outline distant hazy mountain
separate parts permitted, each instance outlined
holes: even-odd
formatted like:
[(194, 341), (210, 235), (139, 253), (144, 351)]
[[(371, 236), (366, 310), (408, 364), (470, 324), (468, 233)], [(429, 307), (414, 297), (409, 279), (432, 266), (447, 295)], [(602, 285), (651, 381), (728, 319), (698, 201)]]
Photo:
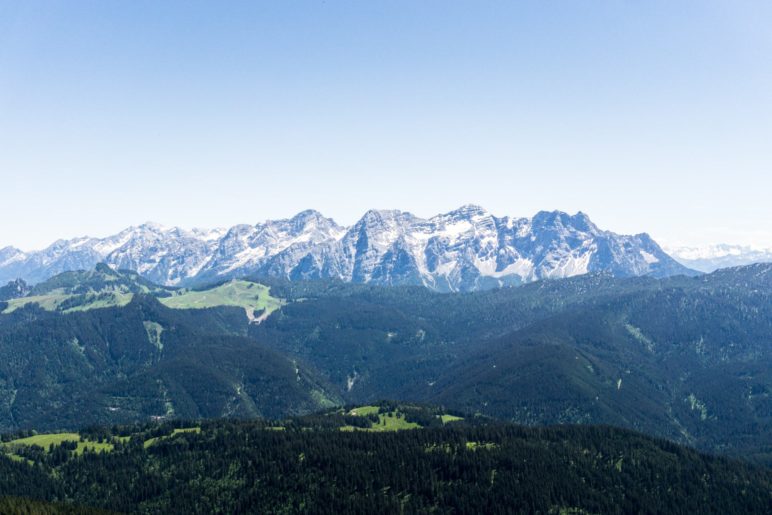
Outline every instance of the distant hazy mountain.
[(702, 247), (669, 247), (665, 250), (681, 264), (696, 270), (708, 273), (718, 269), (758, 263), (772, 262), (772, 248), (762, 249), (745, 246), (725, 244), (718, 244)]
[(581, 212), (572, 216), (562, 212), (540, 212), (531, 218), (496, 217), (480, 207), (471, 205), (427, 219), (396, 210), (370, 210), (352, 227), (343, 227), (313, 210), (304, 211), (292, 218), (210, 231), (165, 228), (151, 223), (129, 228), (111, 237), (60, 240), (41, 251), (26, 253), (10, 247), (0, 249), (0, 283), (21, 277), (34, 284), (63, 271), (90, 268), (101, 261), (117, 268), (134, 270), (150, 280), (167, 285), (189, 284), (193, 282), (251, 274), (296, 280), (330, 278), (351, 282), (384, 285), (423, 285), (439, 291), (467, 291), (523, 283), (545, 278), (561, 278), (604, 270), (618, 277), (649, 275), (657, 277), (695, 273), (665, 253), (646, 233), (628, 237), (599, 229)]

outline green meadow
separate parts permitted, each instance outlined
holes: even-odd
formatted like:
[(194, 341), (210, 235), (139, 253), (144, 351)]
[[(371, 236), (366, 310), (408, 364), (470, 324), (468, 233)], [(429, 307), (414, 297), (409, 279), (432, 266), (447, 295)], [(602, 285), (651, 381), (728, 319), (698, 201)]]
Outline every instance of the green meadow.
[(356, 416), (367, 416), (373, 414), (378, 414), (378, 422), (373, 422), (372, 426), (368, 428), (363, 428), (347, 425), (340, 428), (341, 431), (361, 431), (378, 432), (395, 431), (421, 428), (422, 426), (417, 423), (407, 421), (404, 414), (397, 410), (385, 413), (378, 413), (379, 408), (376, 406), (364, 406), (350, 410), (348, 414)]
[(366, 416), (372, 414), (377, 414), (380, 408), (377, 406), (362, 406), (355, 408), (351, 409), (348, 414), (355, 416)]
[(176, 309), (201, 309), (222, 306), (233, 306), (240, 307), (253, 311), (260, 311), (265, 310), (265, 314), (269, 314), (283, 306), (282, 300), (270, 296), (270, 288), (261, 284), (240, 280), (233, 280), (211, 289), (201, 291), (187, 290), (182, 290), (175, 295), (159, 299), (160, 302), (168, 307)]
[(178, 434), (191, 433), (200, 433), (201, 431), (200, 427), (190, 427), (188, 428), (178, 428), (174, 429), (170, 435), (155, 437), (148, 439), (144, 441), (144, 448), (148, 448), (156, 443), (161, 440), (172, 438)]
[[(28, 304), (37, 304), (43, 309), (49, 311), (59, 311), (66, 313), (111, 307), (118, 307), (127, 305), (131, 300), (134, 295), (130, 293), (117, 291), (99, 295), (95, 294), (77, 295), (67, 293), (62, 290), (55, 290), (47, 294), (25, 297), (9, 300), (7, 308), (2, 313), (10, 313)], [(62, 304), (76, 297), (83, 297), (82, 303), (72, 307), (61, 309)]]
[[(41, 434), (13, 440), (0, 444), (0, 451), (14, 461), (32, 462), (17, 453), (22, 447), (39, 446), (47, 452), (52, 444), (55, 448), (65, 442), (77, 442), (77, 448), (73, 451), (75, 455), (81, 455), (88, 450), (90, 452), (112, 452), (115, 446), (111, 441), (99, 442), (86, 440), (78, 433), (65, 432), (63, 433)], [(179, 434), (190, 433), (201, 433), (200, 427), (189, 427), (187, 428), (177, 428), (167, 435), (149, 438), (143, 442), (144, 448), (148, 448), (161, 440), (172, 438)], [(125, 444), (130, 440), (131, 436), (121, 436), (110, 439), (113, 441), (119, 441)]]
[[(175, 290), (171, 296), (158, 298), (159, 302), (172, 309), (202, 309), (223, 306), (243, 307), (252, 320), (255, 312), (261, 312), (264, 318), (284, 305), (282, 300), (271, 296), (269, 287), (260, 284), (242, 280), (234, 280), (208, 290)], [(3, 313), (10, 313), (26, 305), (35, 304), (48, 311), (58, 311), (65, 313), (112, 307), (126, 306), (134, 298), (132, 293), (118, 289), (106, 289), (102, 291), (95, 291), (85, 294), (72, 294), (60, 287), (45, 294), (25, 297), (10, 300)]]
[(112, 451), (114, 447), (112, 443), (106, 442), (95, 442), (83, 440), (81, 436), (77, 433), (55, 433), (53, 434), (41, 434), (14, 440), (2, 444), (3, 450), (13, 459), (22, 460), (24, 459), (15, 454), (14, 450), (20, 447), (37, 445), (47, 451), (51, 445), (58, 446), (65, 442), (77, 442), (77, 447), (74, 451), (76, 455), (82, 455), (87, 449), (92, 452), (108, 452)]

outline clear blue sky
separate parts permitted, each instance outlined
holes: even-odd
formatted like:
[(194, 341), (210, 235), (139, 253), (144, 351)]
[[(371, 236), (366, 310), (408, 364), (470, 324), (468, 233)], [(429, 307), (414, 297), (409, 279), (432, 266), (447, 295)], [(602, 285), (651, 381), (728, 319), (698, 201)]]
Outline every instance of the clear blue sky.
[(626, 234), (645, 231), (668, 243), (698, 244), (716, 242), (772, 244), (772, 3), (765, 1), (535, 1), (531, 2), (373, 1), (174, 2), (170, 1), (0, 1), (0, 196), (3, 205), (0, 244), (39, 249), (59, 237), (107, 234), (150, 219), (167, 225), (214, 227), (288, 216), (313, 207), (343, 223), (352, 223), (368, 208), (399, 208), (426, 217), (468, 203), (479, 203), (498, 215), (529, 216), (541, 209), (584, 210), (602, 227)]

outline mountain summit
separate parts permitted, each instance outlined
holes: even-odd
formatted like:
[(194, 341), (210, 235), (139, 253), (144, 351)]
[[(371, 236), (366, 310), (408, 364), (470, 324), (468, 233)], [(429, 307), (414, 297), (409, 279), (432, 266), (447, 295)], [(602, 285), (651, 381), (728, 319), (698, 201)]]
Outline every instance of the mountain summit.
[(26, 253), (9, 247), (0, 251), (0, 282), (21, 278), (35, 284), (63, 271), (92, 268), (100, 261), (117, 268), (134, 270), (149, 280), (168, 285), (178, 285), (250, 274), (286, 278), (291, 280), (332, 278), (350, 282), (384, 285), (423, 285), (438, 291), (469, 291), (524, 283), (547, 278), (559, 278), (603, 271), (619, 277), (646, 275), (658, 277), (696, 273), (672, 259), (647, 234), (621, 235), (599, 229), (584, 212), (572, 215), (559, 211), (541, 211), (531, 218), (496, 217), (480, 206), (467, 205), (450, 212), (425, 219), (397, 210), (370, 210), (354, 225), (344, 228), (315, 210), (304, 211), (292, 218), (215, 230), (186, 230), (147, 223), (102, 239), (85, 237), (58, 241), (44, 250)]

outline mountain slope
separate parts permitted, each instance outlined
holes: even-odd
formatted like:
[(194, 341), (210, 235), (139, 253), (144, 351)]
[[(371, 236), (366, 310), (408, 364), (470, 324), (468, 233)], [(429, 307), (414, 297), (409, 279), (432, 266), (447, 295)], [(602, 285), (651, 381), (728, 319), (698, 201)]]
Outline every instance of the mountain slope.
[(245, 335), (249, 322), (243, 307), (212, 307), (205, 309), (169, 309), (148, 293), (135, 293), (125, 305), (69, 312), (47, 311), (32, 302), (0, 317), (0, 429), (74, 427), (90, 423), (110, 423), (172, 417), (273, 416), (306, 412), (333, 404), (338, 399), (317, 375)]
[(606, 423), (633, 428), (711, 450), (756, 456), (769, 463), (768, 447), (772, 441), (772, 375), (772, 265), (752, 265), (693, 278), (681, 276), (659, 280), (647, 277), (621, 279), (594, 274), (556, 281), (543, 281), (516, 288), (461, 294), (436, 294), (420, 288), (386, 288), (339, 284), (321, 285), (294, 283), (271, 288), (291, 301), (262, 325), (250, 327), (252, 337), (317, 370), (350, 402), (371, 402), (384, 397), (431, 402), (524, 423)]
[(166, 228), (148, 223), (104, 239), (86, 238), (58, 241), (43, 251), (25, 253), (9, 247), (0, 251), (0, 281), (22, 278), (34, 284), (65, 270), (89, 269), (102, 260), (114, 268), (134, 270), (154, 282), (167, 285), (203, 283), (217, 279), (253, 275), (294, 280), (329, 279), (380, 285), (422, 285), (438, 291), (469, 291), (604, 271), (619, 277), (646, 275), (658, 277), (695, 273), (672, 259), (647, 235), (622, 236), (597, 228), (584, 213), (540, 212), (532, 218), (496, 217), (476, 205), (463, 207), (425, 220), (401, 211), (370, 210), (353, 227), (342, 227), (314, 210), (305, 211), (292, 218), (211, 231)]
[(706, 448), (738, 453), (765, 452), (772, 439), (772, 265), (754, 265), (720, 272), (694, 279), (664, 282), (656, 289), (646, 289), (567, 310), (486, 344), (484, 349), (456, 363), (432, 386), (429, 400), (526, 423), (582, 422), (593, 421), (633, 428)]

